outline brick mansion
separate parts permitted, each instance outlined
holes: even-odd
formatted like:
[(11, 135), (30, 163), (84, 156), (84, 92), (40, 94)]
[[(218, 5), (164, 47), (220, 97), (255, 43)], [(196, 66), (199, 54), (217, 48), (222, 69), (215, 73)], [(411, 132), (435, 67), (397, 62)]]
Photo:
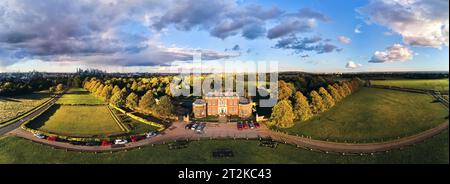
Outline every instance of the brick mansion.
[(208, 116), (227, 116), (229, 115), (238, 116), (241, 118), (246, 118), (251, 117), (252, 113), (252, 105), (250, 100), (244, 97), (240, 97), (237, 92), (208, 92), (202, 99), (198, 99), (193, 102), (193, 112), (195, 118), (202, 118)]

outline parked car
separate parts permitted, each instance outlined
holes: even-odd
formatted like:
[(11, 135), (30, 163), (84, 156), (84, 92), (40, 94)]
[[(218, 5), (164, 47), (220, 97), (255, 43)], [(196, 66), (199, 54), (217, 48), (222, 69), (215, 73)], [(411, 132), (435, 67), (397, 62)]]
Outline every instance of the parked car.
[(250, 121), (249, 123), (248, 121), (248, 125), (250, 129), (254, 129), (255, 127), (254, 123)]
[(254, 124), (256, 128), (260, 128), (260, 124), (257, 122), (254, 123)]
[(126, 144), (129, 142), (126, 140), (120, 139), (116, 139), (114, 143), (115, 144)]
[(101, 146), (110, 146), (112, 143), (108, 141), (104, 140), (103, 140), (101, 144)]
[(248, 129), (249, 128), (247, 122), (243, 122), (243, 129)]
[(157, 136), (157, 133), (153, 131), (151, 132), (149, 132), (144, 135), (146, 136), (144, 137), (149, 138)]
[(71, 141), (70, 144), (75, 145), (82, 145), (85, 143), (78, 141)]
[(198, 123), (194, 123), (191, 127), (191, 130), (196, 130), (196, 128), (200, 125)]
[(238, 122), (237, 124), (237, 128), (238, 130), (242, 130), (243, 128), (242, 122)]
[(186, 129), (191, 129), (191, 128), (193, 125), (193, 123), (190, 123), (186, 125), (185, 128)]
[(101, 144), (97, 142), (96, 142), (88, 142), (84, 144), (87, 146), (97, 146)]
[(206, 128), (206, 123), (202, 122), (204, 123), (200, 123), (198, 127), (197, 125), (196, 132), (199, 133), (203, 133), (204, 131), (205, 126)]
[(46, 136), (42, 134), (36, 133), (38, 134), (34, 134), (34, 136), (40, 139), (46, 139)]

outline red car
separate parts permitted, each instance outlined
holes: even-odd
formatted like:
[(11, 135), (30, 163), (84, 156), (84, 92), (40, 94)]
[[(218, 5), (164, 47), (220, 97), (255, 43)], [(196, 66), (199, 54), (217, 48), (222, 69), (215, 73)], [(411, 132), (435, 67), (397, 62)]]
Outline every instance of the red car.
[(55, 136), (51, 136), (47, 137), (47, 140), (52, 141), (56, 141), (57, 139), (57, 137)]
[(112, 145), (112, 143), (105, 140), (103, 140), (101, 144), (101, 146), (108, 146)]
[(130, 140), (131, 138), (131, 142), (136, 142), (141, 140), (145, 138), (142, 136), (131, 136)]
[(260, 128), (260, 124), (257, 122), (254, 123), (254, 124), (256, 128)]
[(237, 128), (238, 130), (242, 130), (243, 129), (242, 125), (243, 124), (239, 122), (238, 124), (237, 122)]
[(243, 128), (246, 129), (248, 129), (249, 128), (247, 122), (244, 122), (243, 124)]

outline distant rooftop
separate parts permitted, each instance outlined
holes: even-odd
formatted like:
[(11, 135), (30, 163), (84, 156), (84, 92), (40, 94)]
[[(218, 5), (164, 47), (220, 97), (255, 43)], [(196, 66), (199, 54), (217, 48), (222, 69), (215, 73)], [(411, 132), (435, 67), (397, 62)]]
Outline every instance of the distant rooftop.
[(206, 104), (206, 101), (202, 99), (196, 99), (193, 104), (196, 105), (202, 105)]
[(244, 97), (240, 97), (239, 102), (241, 104), (249, 104), (250, 103), (249, 99), (248, 99)]

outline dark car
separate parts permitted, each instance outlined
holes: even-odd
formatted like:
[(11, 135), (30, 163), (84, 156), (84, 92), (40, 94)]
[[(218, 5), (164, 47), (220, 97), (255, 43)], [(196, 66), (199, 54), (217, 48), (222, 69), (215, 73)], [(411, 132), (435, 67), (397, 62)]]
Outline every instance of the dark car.
[(82, 145), (85, 143), (78, 141), (71, 141), (70, 144), (75, 145)]
[(237, 128), (238, 130), (242, 130), (243, 128), (242, 122), (238, 122), (237, 124)]
[(98, 146), (102, 143), (96, 142), (88, 142), (84, 144), (87, 146)]
[(193, 123), (188, 123), (190, 124), (185, 125), (185, 129), (191, 129), (191, 128), (193, 125)]

